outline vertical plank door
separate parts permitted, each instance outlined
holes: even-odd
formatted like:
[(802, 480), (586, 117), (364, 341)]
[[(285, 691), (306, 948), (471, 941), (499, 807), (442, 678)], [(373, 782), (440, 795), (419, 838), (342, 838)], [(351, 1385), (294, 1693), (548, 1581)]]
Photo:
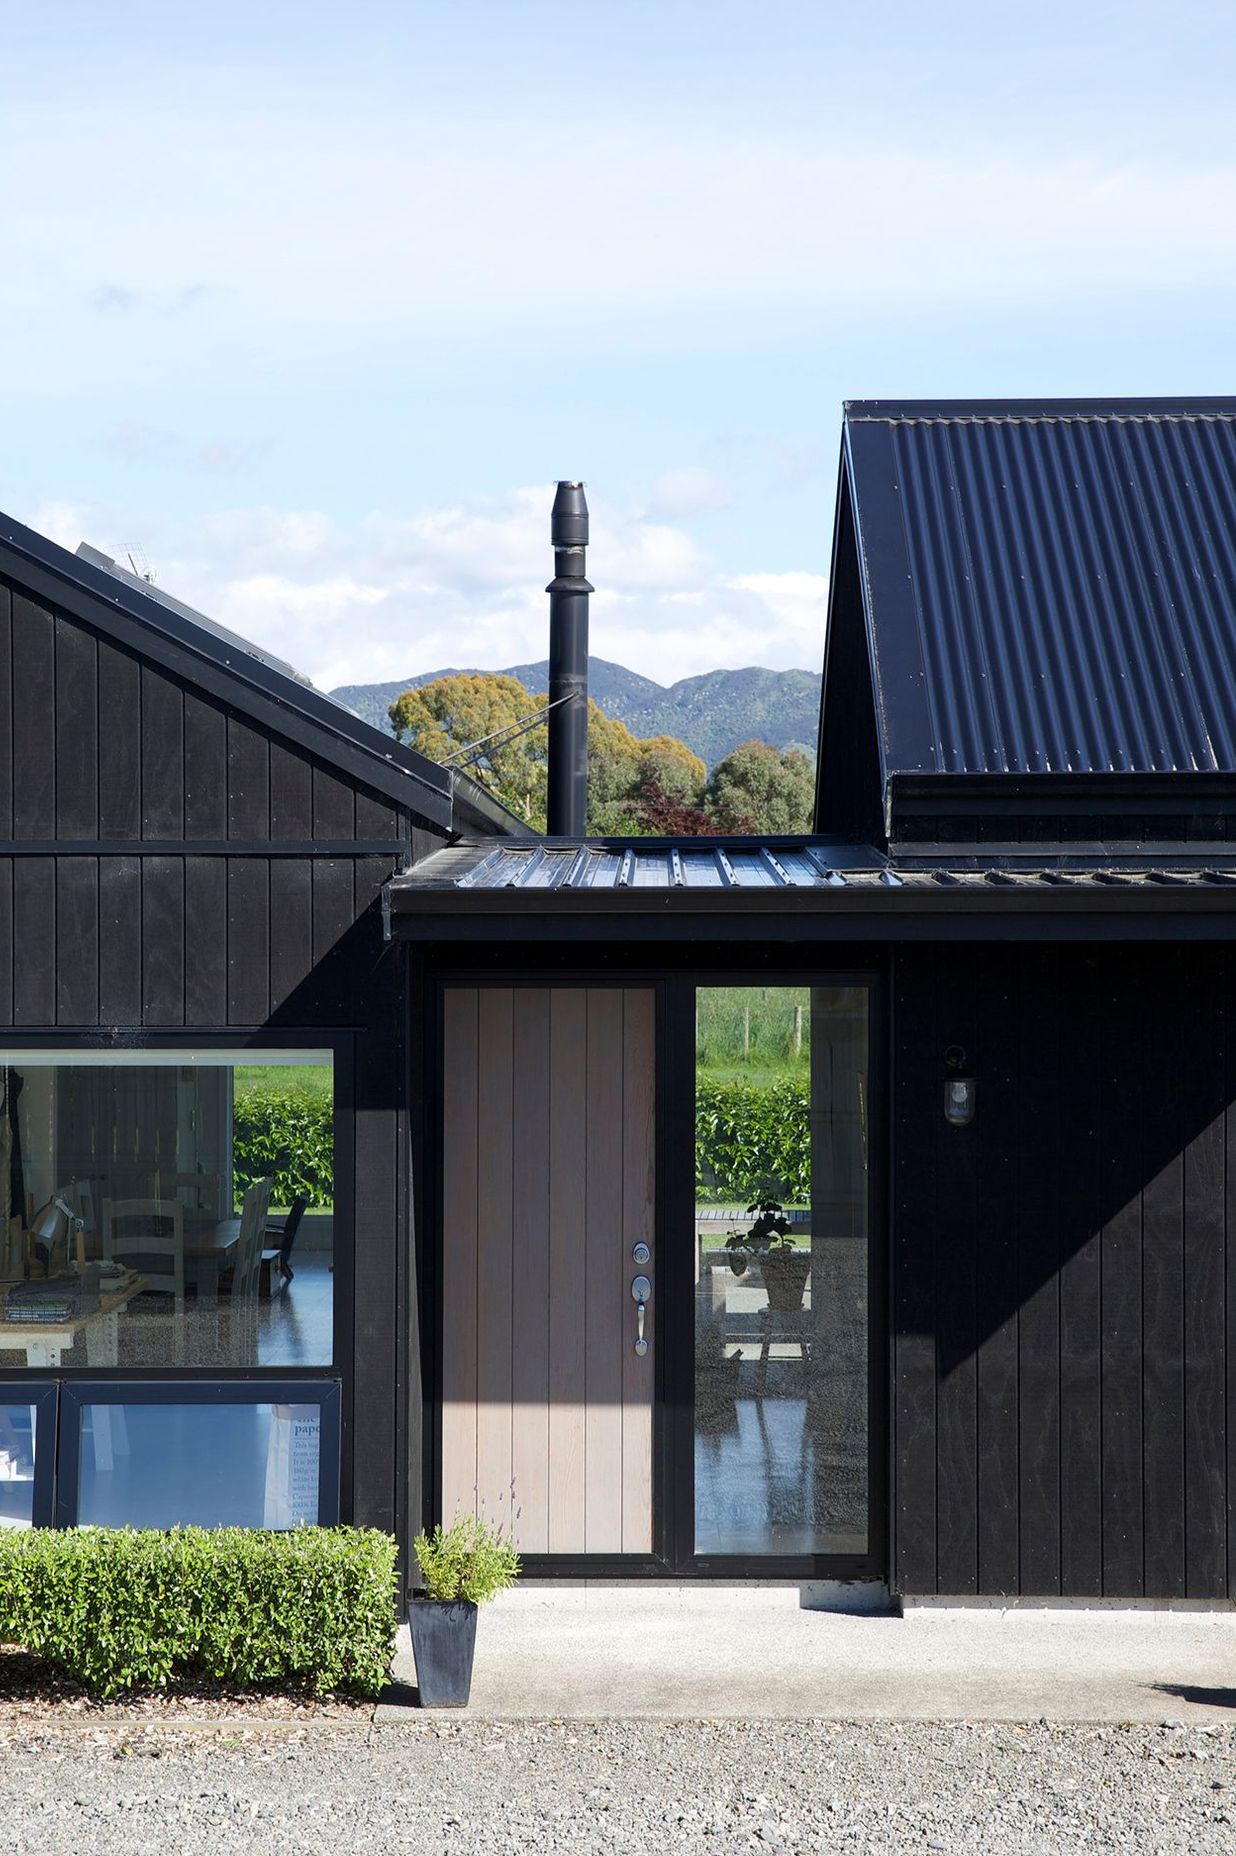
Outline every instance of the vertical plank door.
[(648, 1554), (652, 1549), (652, 1421), (655, 1349), (636, 1357), (632, 1247), (653, 1240), (654, 995), (649, 988), (447, 988), (444, 1009), (442, 1355), (442, 1513), (476, 1512), (509, 1528), (522, 1552), (534, 1554)]

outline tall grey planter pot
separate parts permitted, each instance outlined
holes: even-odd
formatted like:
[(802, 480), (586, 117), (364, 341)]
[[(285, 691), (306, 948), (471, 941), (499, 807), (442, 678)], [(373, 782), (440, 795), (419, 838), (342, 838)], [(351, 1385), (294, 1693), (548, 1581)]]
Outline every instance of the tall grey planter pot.
[(420, 1706), (436, 1708), (465, 1707), (469, 1699), (475, 1648), (477, 1605), (466, 1600), (443, 1601), (417, 1598), (409, 1606), (409, 1622), (416, 1667)]

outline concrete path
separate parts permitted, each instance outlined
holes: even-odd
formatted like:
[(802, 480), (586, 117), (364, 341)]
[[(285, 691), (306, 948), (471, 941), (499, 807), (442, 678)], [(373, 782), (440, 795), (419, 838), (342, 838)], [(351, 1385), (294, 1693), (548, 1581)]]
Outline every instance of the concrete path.
[[(471, 1713), (498, 1719), (803, 1719), (930, 1721), (1236, 1721), (1236, 1610), (911, 1609), (903, 1616), (806, 1609), (798, 1586), (729, 1588), (539, 1587), (526, 1583), (480, 1614)], [(376, 1715), (383, 1724), (413, 1717), (415, 1669), (405, 1629), (395, 1668), (397, 1688)]]

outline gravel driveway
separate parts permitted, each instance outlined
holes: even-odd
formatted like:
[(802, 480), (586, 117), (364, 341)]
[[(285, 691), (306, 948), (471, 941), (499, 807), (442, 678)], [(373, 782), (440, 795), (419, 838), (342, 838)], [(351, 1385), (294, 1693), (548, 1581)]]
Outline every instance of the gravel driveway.
[(292, 1728), (72, 1730), (10, 1732), (0, 1742), (4, 1777), (3, 1846), (17, 1856), (267, 1855), (379, 1856), (383, 1853), (567, 1852), (754, 1851), (873, 1853), (940, 1850), (951, 1856), (1075, 1856), (1081, 1851), (1226, 1853), (1236, 1848), (1236, 1726), (1009, 1726), (866, 1723), (511, 1723), (434, 1718), (392, 1726), (317, 1724)]

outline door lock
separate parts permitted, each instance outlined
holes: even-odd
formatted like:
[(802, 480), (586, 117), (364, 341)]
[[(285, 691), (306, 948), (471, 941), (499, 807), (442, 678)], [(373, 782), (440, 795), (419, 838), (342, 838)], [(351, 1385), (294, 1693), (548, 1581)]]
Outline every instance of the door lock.
[(642, 1240), (635, 1243), (631, 1253), (633, 1261), (639, 1266), (647, 1265), (651, 1259), (651, 1251), (649, 1245)]
[(637, 1356), (642, 1357), (647, 1354), (649, 1344), (644, 1332), (645, 1324), (645, 1311), (652, 1292), (652, 1283), (648, 1276), (641, 1274), (632, 1279), (631, 1294), (636, 1305), (637, 1315), (637, 1334), (634, 1349)]

